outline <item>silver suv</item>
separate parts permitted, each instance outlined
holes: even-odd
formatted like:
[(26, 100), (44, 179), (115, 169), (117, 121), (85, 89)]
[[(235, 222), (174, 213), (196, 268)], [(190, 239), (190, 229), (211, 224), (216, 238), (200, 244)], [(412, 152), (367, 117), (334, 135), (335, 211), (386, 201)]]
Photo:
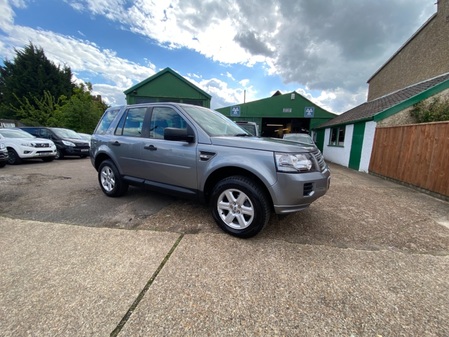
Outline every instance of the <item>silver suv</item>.
[(100, 187), (107, 196), (116, 197), (125, 194), (129, 185), (144, 187), (178, 196), (198, 199), (211, 205), (212, 216), (223, 231), (238, 237), (246, 238), (256, 235), (267, 223), (273, 210), (277, 214), (285, 214), (302, 210), (328, 191), (330, 180), (330, 172), (317, 146), (289, 142), (278, 139), (254, 137), (222, 114), (203, 107), (176, 103), (148, 103), (107, 109), (98, 124), (91, 140), (91, 161), (97, 171)]

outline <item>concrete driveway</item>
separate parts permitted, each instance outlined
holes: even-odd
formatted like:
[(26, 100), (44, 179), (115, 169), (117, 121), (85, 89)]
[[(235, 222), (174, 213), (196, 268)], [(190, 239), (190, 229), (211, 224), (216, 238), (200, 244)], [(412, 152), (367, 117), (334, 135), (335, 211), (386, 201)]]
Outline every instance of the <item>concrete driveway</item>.
[(0, 336), (388, 336), (449, 336), (449, 203), (382, 179), (333, 165), (330, 191), (307, 210), (279, 220), (274, 216), (261, 234), (249, 240), (236, 239), (219, 231), (205, 206), (133, 188), (125, 197), (114, 199), (105, 197), (98, 186), (96, 175), (88, 159), (70, 159), (47, 163), (38, 162), (0, 168)]

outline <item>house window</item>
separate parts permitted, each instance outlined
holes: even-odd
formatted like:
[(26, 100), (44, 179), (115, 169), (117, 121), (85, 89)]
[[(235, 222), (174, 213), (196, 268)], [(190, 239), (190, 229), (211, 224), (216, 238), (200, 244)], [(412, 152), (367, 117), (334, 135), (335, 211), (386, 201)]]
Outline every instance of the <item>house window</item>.
[(345, 127), (343, 126), (339, 126), (341, 127), (336, 127), (331, 129), (330, 139), (329, 141), (329, 145), (336, 146), (344, 146), (345, 131)]

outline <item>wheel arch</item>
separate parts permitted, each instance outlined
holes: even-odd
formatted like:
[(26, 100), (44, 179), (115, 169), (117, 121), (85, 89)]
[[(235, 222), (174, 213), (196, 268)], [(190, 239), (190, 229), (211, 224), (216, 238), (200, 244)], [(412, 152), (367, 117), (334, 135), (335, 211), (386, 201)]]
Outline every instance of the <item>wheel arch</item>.
[(108, 154), (104, 153), (100, 153), (96, 156), (95, 157), (94, 162), (94, 166), (97, 172), (102, 162), (106, 160), (111, 160), (117, 168), (117, 166), (114, 160)]
[(232, 166), (220, 168), (211, 173), (207, 179), (204, 185), (203, 196), (205, 202), (209, 203), (214, 186), (221, 180), (228, 177), (233, 176), (244, 176), (254, 181), (261, 189), (266, 196), (272, 207), (273, 201), (270, 193), (263, 181), (259, 177), (253, 173), (245, 169), (238, 167)]

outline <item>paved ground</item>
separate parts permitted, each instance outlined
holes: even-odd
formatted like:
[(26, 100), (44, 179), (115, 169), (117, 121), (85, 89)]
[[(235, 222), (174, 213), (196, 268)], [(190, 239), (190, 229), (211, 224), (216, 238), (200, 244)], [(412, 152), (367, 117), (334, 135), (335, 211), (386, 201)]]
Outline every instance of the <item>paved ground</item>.
[(307, 210), (279, 220), (274, 215), (264, 232), (249, 240), (236, 239), (219, 231), (205, 206), (135, 189), (120, 199), (106, 198), (101, 192), (88, 159), (47, 162), (0, 168), (0, 336), (346, 336), (449, 336), (449, 203), (382, 179), (333, 165), (331, 191)]

